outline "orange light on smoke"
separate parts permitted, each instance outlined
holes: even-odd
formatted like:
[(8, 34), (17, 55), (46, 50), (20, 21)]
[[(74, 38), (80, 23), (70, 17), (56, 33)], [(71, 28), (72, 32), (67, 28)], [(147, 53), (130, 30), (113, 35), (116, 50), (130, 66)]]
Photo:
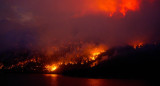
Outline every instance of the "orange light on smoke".
[(127, 11), (129, 10), (134, 11), (138, 10), (139, 8), (140, 3), (139, 5), (140, 2), (137, 2), (141, 0), (122, 0), (122, 3), (120, 8), (120, 12), (125, 16)]
[(85, 4), (80, 15), (90, 14), (91, 13), (104, 13), (109, 16), (112, 17), (110, 16), (114, 16), (112, 15), (119, 13), (117, 14), (122, 14), (124, 17), (128, 11), (135, 11), (139, 10), (140, 4), (141, 4), (141, 0), (87, 0), (83, 3)]

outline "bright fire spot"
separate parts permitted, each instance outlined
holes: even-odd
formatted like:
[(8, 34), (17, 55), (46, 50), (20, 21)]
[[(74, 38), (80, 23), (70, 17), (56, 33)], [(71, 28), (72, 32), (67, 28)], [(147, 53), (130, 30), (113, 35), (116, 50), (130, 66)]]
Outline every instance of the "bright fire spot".
[(112, 15), (116, 13), (116, 14), (118, 13), (119, 15), (119, 13), (123, 15), (124, 17), (128, 11), (135, 11), (139, 10), (140, 4), (141, 4), (141, 0), (86, 0), (85, 3), (84, 9), (82, 11), (82, 15), (86, 14), (87, 13), (102, 13), (102, 12), (106, 14), (111, 17)]
[(45, 67), (47, 70), (52, 72), (56, 70), (57, 68), (58, 67), (54, 64), (52, 65), (46, 65)]
[(96, 59), (98, 56), (99, 55), (105, 51), (104, 49), (100, 48), (95, 48), (95, 50), (94, 48), (92, 52), (91, 50), (91, 54), (90, 59), (92, 60), (96, 60)]

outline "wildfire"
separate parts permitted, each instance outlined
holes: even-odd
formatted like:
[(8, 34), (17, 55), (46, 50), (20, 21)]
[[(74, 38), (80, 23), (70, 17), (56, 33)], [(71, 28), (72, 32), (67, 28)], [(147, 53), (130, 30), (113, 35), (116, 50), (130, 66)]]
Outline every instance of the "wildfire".
[[(0, 69), (5, 70), (11, 70), (22, 71), (22, 72), (27, 70), (38, 71), (46, 72), (47, 71), (53, 73), (51, 72), (56, 72), (61, 71), (60, 69), (66, 66), (68, 66), (67, 67), (72, 65), (74, 66), (79, 65), (77, 66), (83, 65), (87, 65), (91, 67), (92, 67), (96, 66), (99, 62), (98, 56), (99, 58), (101, 54), (107, 50), (106, 45), (101, 44), (89, 43), (85, 43), (83, 44), (77, 44), (70, 46), (65, 46), (65, 48), (61, 47), (57, 47), (57, 50), (49, 51), (52, 53), (47, 53), (47, 55), (45, 54), (41, 56), (42, 55), (37, 56), (33, 56), (32, 58), (29, 57), (25, 59), (15, 58), (16, 62), (12, 64), (4, 64), (4, 65), (0, 63)], [(43, 69), (40, 69), (41, 68)], [(20, 69), (22, 70), (19, 70)]]
[(16, 67), (20, 67), (23, 68), (26, 64), (31, 63), (36, 63), (40, 61), (40, 58), (35, 59), (37, 58), (32, 58), (30, 59), (26, 59), (25, 61), (21, 61), (16, 64), (12, 64), (12, 65), (6, 68), (7, 69), (11, 69)]
[(99, 55), (104, 52), (104, 50), (99, 48), (95, 48), (92, 52), (91, 50), (91, 54), (90, 59), (92, 60), (96, 60), (96, 59), (98, 56)]
[(54, 64), (50, 65), (46, 65), (45, 67), (48, 71), (52, 72), (56, 70), (57, 68), (58, 67)]
[(47, 72), (52, 72), (56, 70), (57, 70), (57, 68), (62, 66), (63, 64), (63, 66), (72, 65), (80, 64), (82, 65), (86, 64), (90, 62), (90, 63), (94, 63), (92, 65), (92, 67), (98, 64), (98, 61), (95, 63), (96, 60), (100, 54), (106, 51), (106, 46), (104, 45), (97, 45), (90, 43), (92, 44), (86, 44), (83, 46), (81, 46), (70, 52), (63, 55), (64, 56), (60, 58), (62, 59), (59, 59), (59, 61), (53, 63), (55, 64), (47, 65), (45, 67), (45, 69), (49, 71)]

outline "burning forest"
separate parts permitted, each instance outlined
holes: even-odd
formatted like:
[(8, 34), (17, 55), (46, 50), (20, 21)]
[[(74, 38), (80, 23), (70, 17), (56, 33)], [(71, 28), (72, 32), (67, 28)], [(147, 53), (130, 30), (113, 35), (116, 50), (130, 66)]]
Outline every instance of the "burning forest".
[[(138, 77), (132, 74), (128, 75), (123, 75), (128, 68), (125, 67), (131, 66), (129, 67), (135, 66), (136, 68), (128, 69), (133, 71), (134, 73), (137, 69), (143, 71), (139, 68), (143, 67), (144, 71), (148, 71), (148, 69), (145, 69), (146, 66), (142, 66), (145, 65), (156, 66), (153, 64), (157, 64), (159, 63), (156, 63), (160, 61), (159, 57), (158, 59), (160, 48), (160, 43), (144, 44), (142, 44), (142, 42), (137, 41), (132, 43), (134, 43), (133, 45), (129, 44), (125, 46), (120, 46), (112, 48), (108, 48), (107, 46), (101, 44), (85, 43), (87, 44), (77, 43), (75, 45), (71, 45), (63, 48), (56, 48), (56, 50), (52, 51), (38, 51), (40, 52), (35, 51), (31, 51), (23, 49), (21, 50), (17, 50), (5, 52), (0, 54), (1, 58), (0, 65), (0, 70), (1, 72), (14, 73), (54, 73), (78, 76), (78, 75), (83, 76), (90, 76), (94, 77), (99, 76), (108, 77), (112, 76), (112, 77), (116, 74), (121, 73), (119, 74), (124, 76), (122, 77)], [(120, 68), (123, 69), (122, 72), (118, 69)], [(141, 77), (146, 77), (144, 76), (146, 75), (142, 74)], [(152, 68), (148, 67), (147, 68), (151, 69)], [(136, 74), (140, 74), (142, 73), (136, 73)], [(148, 54), (145, 53), (147, 52)], [(134, 76), (129, 76), (132, 75)]]
[[(41, 72), (48, 73), (56, 71), (59, 67), (63, 66), (72, 65), (81, 65), (86, 64), (91, 67), (97, 66), (95, 65), (99, 63), (98, 62), (97, 60), (99, 56), (100, 55), (105, 52), (106, 52), (107, 48), (106, 46), (102, 45), (88, 44), (88, 43), (84, 45), (80, 44), (70, 45), (67, 46), (69, 47), (65, 47), (52, 51), (48, 51), (42, 52), (44, 51), (39, 51), (39, 53), (32, 51), (31, 52), (26, 50), (25, 49), (21, 51), (17, 50), (9, 52), (5, 52), (1, 54), (2, 60), (1, 66), (1, 70), (6, 70), (10, 71), (11, 70), (19, 72), (23, 72), (25, 68), (26, 68), (30, 69), (28, 71), (35, 72)], [(11, 56), (12, 56), (12, 59), (8, 58)], [(7, 61), (5, 60), (8, 59)], [(27, 69), (25, 70), (27, 71)], [(48, 53), (49, 52), (51, 53)]]
[[(55, 73), (72, 75), (89, 76), (119, 77), (132, 76), (130, 77), (139, 76), (144, 77), (146, 76), (144, 72), (149, 73), (148, 70), (158, 71), (158, 70), (151, 67), (159, 67), (159, 63), (160, 61), (159, 57), (160, 47), (160, 15), (160, 1), (158, 0), (75, 0), (45, 0), (18, 0), (14, 1), (8, 0), (2, 0), (0, 3), (0, 11), (3, 13), (0, 13), (0, 73)], [(158, 72), (154, 73), (158, 75)]]

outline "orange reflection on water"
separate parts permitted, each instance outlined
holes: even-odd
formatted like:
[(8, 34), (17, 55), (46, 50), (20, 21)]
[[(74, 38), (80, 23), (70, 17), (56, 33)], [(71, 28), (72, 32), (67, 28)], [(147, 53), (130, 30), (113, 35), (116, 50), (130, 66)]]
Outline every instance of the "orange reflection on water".
[(123, 79), (87, 79), (87, 84), (88, 82), (87, 86), (149, 86), (144, 82), (146, 81), (140, 80), (129, 80), (125, 79), (127, 80)]
[(89, 79), (87, 80), (88, 86), (104, 86), (108, 85), (107, 81), (106, 83), (104, 79)]
[(59, 75), (55, 74), (43, 74), (45, 77), (46, 83), (47, 81), (47, 86), (59, 86), (58, 83), (58, 79), (57, 79)]
[(56, 74), (44, 74), (44, 76), (51, 77), (58, 77), (58, 75)]
[(66, 76), (55, 74), (44, 74), (46, 85), (44, 86), (147, 86), (145, 82), (146, 81), (140, 80), (132, 80), (116, 79), (92, 79), (86, 78), (74, 77)]

